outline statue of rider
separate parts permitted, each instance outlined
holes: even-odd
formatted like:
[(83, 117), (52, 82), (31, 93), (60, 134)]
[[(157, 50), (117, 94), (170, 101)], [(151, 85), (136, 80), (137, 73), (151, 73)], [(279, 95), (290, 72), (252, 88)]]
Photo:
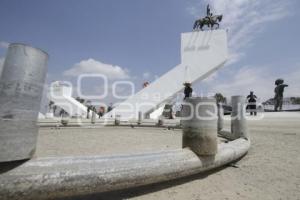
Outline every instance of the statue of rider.
[(211, 25), (212, 23), (212, 18), (213, 14), (211, 12), (210, 6), (208, 3), (206, 12), (207, 16), (205, 17), (210, 23)]
[(284, 84), (284, 80), (282, 79), (277, 79), (275, 82), (276, 87), (274, 91), (275, 93), (275, 98), (274, 96), (275, 103), (274, 110), (277, 111), (279, 110), (280, 111), (282, 110), (283, 98), (284, 88), (289, 86), (286, 84)]
[(207, 8), (207, 16), (210, 16), (211, 14), (210, 5), (208, 3)]

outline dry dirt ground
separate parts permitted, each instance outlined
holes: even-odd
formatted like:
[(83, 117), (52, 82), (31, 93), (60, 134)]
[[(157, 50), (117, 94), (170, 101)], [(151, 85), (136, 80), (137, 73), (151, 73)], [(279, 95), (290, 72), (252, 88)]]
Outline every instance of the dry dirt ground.
[[(125, 199), (156, 200), (160, 199), (183, 200), (206, 200), (235, 199), (275, 200), (278, 199), (286, 200), (290, 199), (293, 200), (300, 199), (300, 113), (287, 113), (277, 114), (267, 113), (263, 119), (259, 120), (249, 120), (249, 129), (251, 133), (251, 148), (248, 154), (235, 164), (218, 169), (205, 174), (201, 174), (181, 179), (123, 191), (73, 198), (71, 199), (112, 200)], [(136, 153), (181, 148), (181, 130), (169, 130), (158, 128), (141, 128), (107, 127), (105, 128), (65, 128), (61, 129), (49, 128), (41, 128), (40, 131), (36, 157), (55, 156), (88, 155), (102, 155)], [(227, 127), (230, 125), (227, 120)]]

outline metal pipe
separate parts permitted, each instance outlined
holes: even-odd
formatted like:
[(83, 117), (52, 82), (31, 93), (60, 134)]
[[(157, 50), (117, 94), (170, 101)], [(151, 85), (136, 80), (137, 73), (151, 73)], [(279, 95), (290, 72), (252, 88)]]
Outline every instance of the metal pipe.
[(141, 125), (143, 117), (142, 118), (142, 113), (140, 110), (138, 113), (138, 119), (137, 124), (140, 125)]
[(96, 113), (93, 109), (91, 119), (91, 124), (95, 124), (96, 120)]
[(245, 118), (246, 112), (246, 107), (245, 98), (242, 96), (232, 96), (232, 104), (231, 123), (231, 132), (233, 136), (234, 139), (241, 138), (248, 138), (248, 131), (246, 117)]
[(45, 158), (33, 159), (10, 170), (0, 170), (0, 200), (11, 200), (20, 199), (24, 200), (35, 199), (47, 199), (62, 198), (117, 190), (140, 186), (174, 179), (195, 174), (223, 166), (240, 158), (247, 153), (250, 146), (250, 141), (243, 139), (239, 139), (228, 143), (223, 143), (218, 146), (218, 153), (214, 156), (206, 156), (200, 157), (188, 149), (183, 149), (154, 153), (131, 155), (101, 157), (97, 156), (83, 157)]
[(192, 98), (188, 98), (184, 101), (188, 104), (184, 104), (182, 110), (182, 121), (183, 133), (182, 146), (192, 148), (190, 149), (199, 155), (213, 155), (217, 153), (217, 119), (216, 100), (213, 98), (209, 98), (196, 97)]
[(37, 122), (38, 113), (40, 109), (40, 104), (46, 75), (48, 55), (43, 51), (24, 44), (10, 44), (5, 60), (2, 74), (0, 80), (0, 162), (3, 162), (19, 160), (31, 158), (35, 151), (38, 131)]
[(222, 104), (223, 103), (219, 103), (217, 104), (218, 112), (218, 117), (217, 126), (218, 132), (222, 130), (224, 127), (224, 110)]
[(120, 120), (121, 116), (120, 115), (116, 115), (115, 118), (115, 123), (114, 121), (115, 126), (119, 126), (120, 124), (120, 122), (121, 118)]

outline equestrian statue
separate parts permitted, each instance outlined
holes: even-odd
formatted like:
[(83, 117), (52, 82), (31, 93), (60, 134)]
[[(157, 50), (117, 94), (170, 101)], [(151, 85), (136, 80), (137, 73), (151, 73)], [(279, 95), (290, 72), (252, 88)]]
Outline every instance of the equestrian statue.
[(203, 31), (203, 28), (205, 25), (212, 29), (216, 26), (214, 25), (218, 26), (216, 28), (218, 29), (220, 25), (219, 26), (219, 22), (221, 22), (223, 17), (223, 15), (214, 15), (212, 14), (210, 9), (210, 5), (208, 3), (207, 8), (206, 17), (202, 18), (199, 19), (195, 21), (194, 25), (193, 30), (199, 30), (199, 29)]

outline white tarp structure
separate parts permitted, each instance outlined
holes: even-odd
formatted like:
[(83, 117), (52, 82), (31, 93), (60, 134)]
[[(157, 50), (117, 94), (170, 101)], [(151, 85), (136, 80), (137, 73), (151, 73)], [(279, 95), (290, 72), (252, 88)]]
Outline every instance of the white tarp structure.
[(215, 30), (211, 31), (204, 31), (183, 33), (181, 37), (181, 63), (175, 67), (145, 88), (121, 103), (109, 113), (104, 116), (107, 117), (114, 117), (118, 116), (122, 119), (126, 120), (131, 119), (137, 119), (139, 115), (141, 111), (142, 116), (146, 116), (160, 107), (165, 103), (172, 99), (176, 93), (180, 92), (184, 88), (183, 83), (188, 82), (192, 83), (204, 79), (222, 66), (226, 61), (228, 56), (227, 41), (227, 34), (225, 30)]

